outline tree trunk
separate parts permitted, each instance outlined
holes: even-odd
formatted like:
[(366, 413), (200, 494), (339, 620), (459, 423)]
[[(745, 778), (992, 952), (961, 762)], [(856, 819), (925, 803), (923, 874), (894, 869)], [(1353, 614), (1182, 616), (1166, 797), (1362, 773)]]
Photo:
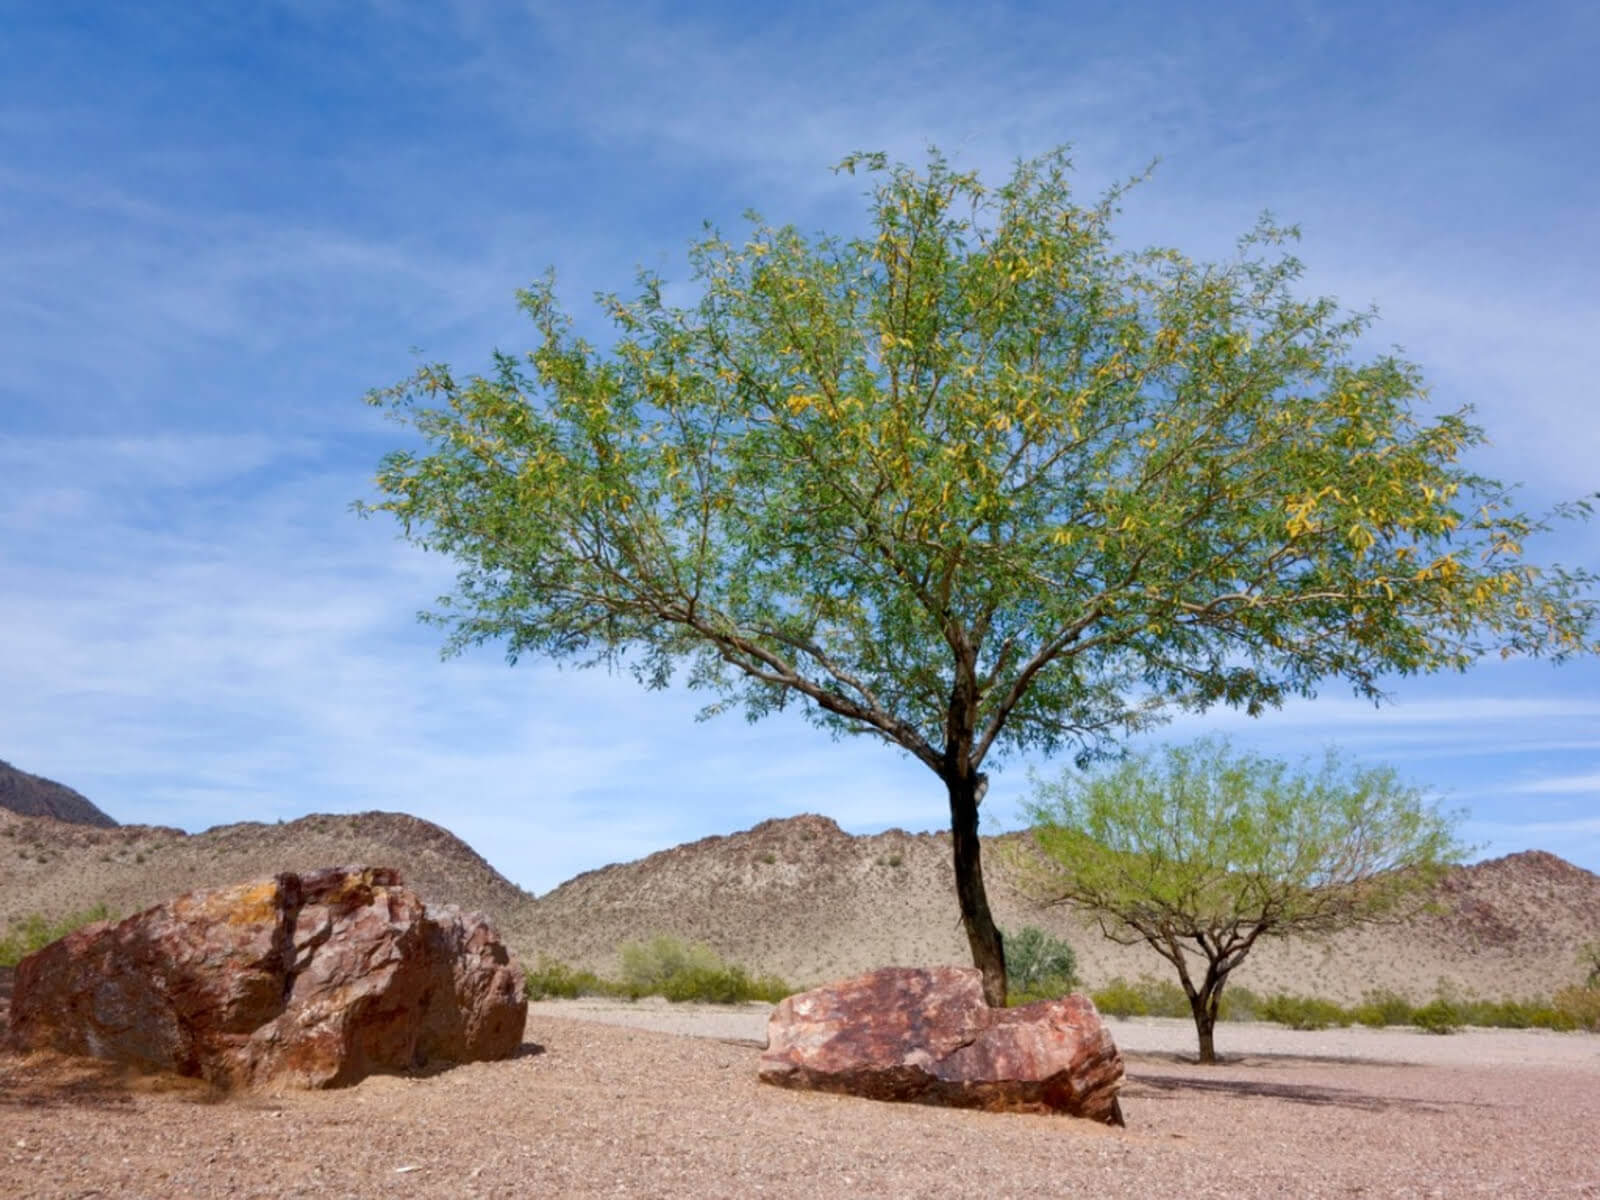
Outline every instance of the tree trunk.
[(1197, 1026), (1198, 1040), (1198, 1061), (1202, 1064), (1216, 1064), (1216, 1059), (1214, 1045), (1214, 1022), (1207, 1016), (1197, 1013), (1195, 1018)]
[(978, 830), (978, 775), (970, 772), (963, 777), (946, 779), (950, 803), (954, 869), (960, 912), (975, 966), (982, 972), (985, 1000), (992, 1007), (1003, 1007), (1006, 1001), (1007, 978), (1002, 938), (990, 912), (983, 878)]
[(1214, 1028), (1216, 1020), (1217, 1000), (1216, 990), (1209, 979), (1202, 993), (1190, 996), (1191, 1009), (1195, 1021), (1198, 1038), (1198, 1061), (1203, 1064), (1216, 1064), (1214, 1044)]

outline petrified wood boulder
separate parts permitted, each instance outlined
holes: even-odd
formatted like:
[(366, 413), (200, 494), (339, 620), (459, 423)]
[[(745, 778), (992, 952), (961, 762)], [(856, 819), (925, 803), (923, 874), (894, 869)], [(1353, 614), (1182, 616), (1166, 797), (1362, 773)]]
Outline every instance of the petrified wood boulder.
[(885, 968), (786, 998), (774, 1009), (758, 1074), (763, 1081), (789, 1087), (845, 1093), (870, 1098), (1002, 1110), (1064, 1113), (1110, 1124), (1123, 1124), (1117, 1097), (1123, 1078), (1123, 1061), (1091, 1001), (1079, 994), (1014, 1009), (992, 1009), (984, 1002), (980, 972), (970, 968), (938, 967), (929, 969)]
[(97, 1057), (208, 1080), (221, 1087), (331, 1087), (353, 1083), (373, 1072), (507, 1057), (520, 1045), (527, 1007), (520, 973), (483, 915), (425, 905), (392, 868), (350, 867), (279, 876), (229, 888), (190, 893), (122, 921), (88, 926), (22, 960), (17, 969), (10, 1015), (12, 1047)]

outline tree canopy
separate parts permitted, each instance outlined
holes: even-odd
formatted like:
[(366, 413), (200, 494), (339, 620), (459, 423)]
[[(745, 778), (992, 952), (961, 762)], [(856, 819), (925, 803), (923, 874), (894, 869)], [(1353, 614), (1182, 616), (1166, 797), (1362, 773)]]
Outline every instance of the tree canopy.
[(1357, 925), (1405, 918), (1415, 912), (1440, 873), (1463, 856), (1447, 818), (1388, 768), (1357, 768), (1330, 752), (1315, 771), (1232, 750), (1216, 739), (1124, 758), (1113, 769), (1090, 775), (1066, 774), (1041, 786), (1029, 809), (1037, 853), (1016, 856), (1023, 887), (1039, 900), (1070, 903), (1095, 916), (1105, 936), (1125, 944), (1146, 944), (1175, 968), (1194, 1013), (1202, 1061), (1214, 1061), (1213, 1029), (1227, 978), (1260, 939), (1331, 934)]
[(1376, 700), (1385, 675), (1464, 667), (1487, 649), (1560, 657), (1586, 648), (1595, 615), (1589, 575), (1529, 565), (1521, 544), (1545, 522), (1516, 512), (1504, 486), (1463, 469), (1459, 457), (1482, 438), (1463, 412), (1424, 414), (1419, 370), (1392, 355), (1361, 361), (1354, 347), (1372, 318), (1295, 294), (1302, 266), (1282, 248), (1294, 232), (1263, 221), (1225, 264), (1197, 264), (1174, 250), (1119, 250), (1111, 232), (1120, 190), (1084, 207), (1073, 200), (1065, 151), (1020, 164), (996, 190), (932, 153), (925, 172), (857, 154), (840, 167), (872, 175), (869, 230), (860, 237), (811, 236), (755, 218), (742, 241), (711, 232), (689, 250), (696, 300), (672, 306), (659, 276), (643, 272), (631, 297), (599, 297), (615, 335), (603, 349), (577, 336), (550, 277), (520, 295), (537, 343), (527, 355), (495, 354), (491, 372), (460, 377), (439, 363), (372, 395), (427, 445), (385, 457), (370, 510), (391, 512), (411, 540), (459, 561), (458, 587), (430, 615), (448, 630), (448, 651), (486, 642), (577, 664), (625, 664), (649, 687), (681, 680), (707, 694), (706, 714), (740, 707), (752, 720), (791, 704), (836, 734), (869, 734), (904, 750), (939, 776), (949, 797), (960, 909), (992, 1003), (1005, 996), (1004, 954), (984, 896), (976, 828), (987, 763), (1009, 752), (1070, 750), (1087, 761), (1174, 708), (1229, 704), (1256, 713), (1333, 678)]

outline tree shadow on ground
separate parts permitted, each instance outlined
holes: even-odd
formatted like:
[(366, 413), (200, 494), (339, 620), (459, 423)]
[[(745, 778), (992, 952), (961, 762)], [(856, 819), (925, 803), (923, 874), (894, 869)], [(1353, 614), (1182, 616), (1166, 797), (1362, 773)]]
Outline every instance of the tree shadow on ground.
[(1225, 1070), (1235, 1068), (1263, 1068), (1299, 1066), (1376, 1067), (1396, 1069), (1416, 1069), (1426, 1064), (1411, 1061), (1346, 1055), (1322, 1055), (1291, 1053), (1262, 1053), (1234, 1054), (1218, 1053), (1216, 1064), (1202, 1064), (1194, 1053), (1158, 1051), (1123, 1051), (1124, 1060), (1129, 1063), (1155, 1063), (1204, 1068), (1212, 1067)]
[(1124, 1099), (1149, 1100), (1177, 1099), (1198, 1094), (1231, 1096), (1236, 1098), (1279, 1100), (1316, 1107), (1340, 1107), (1369, 1112), (1400, 1111), (1418, 1113), (1443, 1113), (1453, 1106), (1485, 1107), (1481, 1102), (1453, 1101), (1447, 1104), (1321, 1084), (1280, 1082), (1247, 1077), (1233, 1079), (1184, 1075), (1166, 1075), (1141, 1072), (1130, 1074), (1122, 1094)]

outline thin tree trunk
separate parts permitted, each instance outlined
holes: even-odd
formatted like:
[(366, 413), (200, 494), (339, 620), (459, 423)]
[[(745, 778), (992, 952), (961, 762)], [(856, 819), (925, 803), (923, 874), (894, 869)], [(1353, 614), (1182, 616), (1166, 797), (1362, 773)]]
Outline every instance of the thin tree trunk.
[(1201, 993), (1190, 995), (1191, 1010), (1196, 1024), (1198, 1039), (1198, 1061), (1203, 1064), (1215, 1064), (1214, 1033), (1218, 999), (1217, 988), (1209, 977)]
[(1197, 1027), (1199, 1050), (1198, 1061), (1203, 1064), (1215, 1064), (1216, 1060), (1214, 1045), (1214, 1023), (1209, 1017), (1197, 1013), (1195, 1018)]
[(1002, 937), (994, 922), (988, 903), (982, 870), (978, 823), (977, 775), (969, 773), (963, 778), (946, 779), (950, 803), (954, 869), (960, 912), (975, 966), (982, 972), (985, 998), (990, 1007), (1003, 1007), (1006, 1001), (1007, 978)]

